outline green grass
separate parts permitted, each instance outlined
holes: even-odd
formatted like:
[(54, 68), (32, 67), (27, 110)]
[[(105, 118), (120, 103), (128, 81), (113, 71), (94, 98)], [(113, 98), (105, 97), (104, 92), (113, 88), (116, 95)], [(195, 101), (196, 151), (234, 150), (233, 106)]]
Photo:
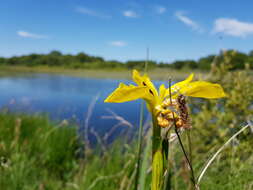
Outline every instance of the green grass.
[[(26, 74), (40, 73), (57, 74), (61, 74), (69, 76), (83, 77), (96, 78), (103, 78), (124, 79), (131, 79), (131, 74), (132, 70), (122, 69), (71, 69), (60, 67), (37, 66), (36, 67), (16, 66), (0, 66), (0, 77), (11, 76), (18, 76)], [(162, 69), (160, 68), (156, 68), (158, 69), (153, 69), (148, 72), (150, 76), (153, 80), (168, 80), (170, 76), (173, 80), (181, 80), (187, 77), (190, 73), (194, 72), (198, 75), (203, 75), (203, 77), (206, 73), (202, 71), (194, 70), (195, 71), (187, 70), (175, 70), (166, 68)]]
[[(129, 143), (122, 139), (116, 139), (114, 143), (110, 145), (106, 145), (106, 150), (102, 150), (99, 145), (88, 151), (87, 155), (84, 155), (84, 144), (79, 139), (76, 127), (62, 124), (57, 124), (49, 120), (43, 116), (14, 115), (9, 113), (0, 113), (0, 156), (1, 160), (0, 173), (0, 189), (11, 190), (25, 189), (29, 190), (38, 189), (64, 189), (68, 190), (81, 189), (102, 189), (106, 190), (133, 189), (134, 186), (135, 164), (137, 153), (136, 144), (135, 140)], [(228, 190), (232, 189), (239, 190), (252, 188), (252, 171), (253, 157), (248, 155), (252, 149), (247, 141), (242, 141), (238, 147), (228, 147), (224, 153), (222, 153), (205, 175), (201, 184), (201, 189), (215, 189)], [(188, 184), (187, 178), (188, 172), (183, 163), (183, 156), (177, 143), (171, 144), (171, 169), (172, 177), (171, 181), (174, 188), (179, 190), (187, 188)], [(205, 146), (200, 144), (194, 150), (194, 160), (195, 170), (199, 170), (206, 159), (208, 150), (200, 152)], [(146, 179), (146, 190), (150, 183), (150, 171)], [(197, 143), (201, 138), (195, 138), (193, 144)], [(197, 131), (193, 130), (195, 136)], [(150, 157), (148, 161), (150, 164)]]

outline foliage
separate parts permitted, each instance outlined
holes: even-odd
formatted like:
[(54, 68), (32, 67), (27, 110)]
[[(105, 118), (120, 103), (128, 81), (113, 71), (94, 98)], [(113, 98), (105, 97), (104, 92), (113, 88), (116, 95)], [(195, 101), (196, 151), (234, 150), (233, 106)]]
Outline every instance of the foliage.
[[(67, 54), (63, 54), (58, 51), (53, 51), (47, 54), (34, 54), (19, 56), (15, 56), (8, 58), (0, 57), (0, 65), (21, 66), (27, 66), (31, 67), (36, 66), (55, 66), (68, 68), (81, 69), (91, 69), (106, 68), (113, 69), (117, 68), (126, 69), (140, 69), (144, 68), (146, 60), (133, 60), (124, 62), (113, 60), (105, 60), (101, 57), (97, 56), (91, 56), (87, 54), (82, 52), (75, 55)], [(193, 60), (177, 60), (171, 63), (165, 62), (148, 61), (149, 69), (158, 68), (170, 68), (179, 70), (184, 69), (189, 69), (210, 70), (212, 64), (214, 60), (218, 63), (224, 62), (224, 56), (222, 54), (215, 56), (216, 55), (211, 55), (201, 58), (197, 61)], [(230, 70), (243, 69), (245, 68), (245, 63), (249, 64), (249, 68), (253, 69), (253, 55), (252, 51), (248, 54), (243, 53), (232, 50), (228, 50), (226, 56), (229, 56), (231, 59), (231, 64), (232, 66)]]

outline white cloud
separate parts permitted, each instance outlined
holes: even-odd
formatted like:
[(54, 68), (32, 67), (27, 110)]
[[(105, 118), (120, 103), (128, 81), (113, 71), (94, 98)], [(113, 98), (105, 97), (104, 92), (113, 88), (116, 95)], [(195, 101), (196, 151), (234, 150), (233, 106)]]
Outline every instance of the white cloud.
[(181, 11), (177, 11), (175, 14), (175, 15), (179, 21), (183, 22), (184, 24), (190, 27), (194, 30), (201, 32), (203, 32), (203, 30), (196, 22), (189, 18), (190, 17), (185, 16), (185, 13)]
[(238, 21), (237, 19), (223, 18), (218, 18), (220, 19), (216, 19), (214, 23), (214, 27), (212, 33), (224, 33), (222, 34), (238, 37), (245, 37), (253, 34), (253, 23)]
[(167, 8), (166, 10), (166, 7), (162, 6), (156, 6), (155, 9), (158, 14), (162, 14), (166, 12)]
[(76, 11), (79, 13), (86, 15), (95, 17), (104, 19), (108, 19), (112, 17), (109, 15), (104, 14), (94, 10), (84, 7), (76, 7)]
[(136, 18), (140, 16), (135, 12), (131, 10), (125, 10), (127, 11), (123, 11), (123, 15), (126, 17), (132, 18)]
[(49, 36), (39, 34), (31, 33), (26, 31), (20, 30), (18, 32), (17, 30), (17, 35), (21, 37), (27, 38), (40, 39), (47, 39), (48, 37)]
[(127, 43), (123, 41), (113, 41), (109, 43), (111, 46), (119, 47), (123, 47), (127, 45)]

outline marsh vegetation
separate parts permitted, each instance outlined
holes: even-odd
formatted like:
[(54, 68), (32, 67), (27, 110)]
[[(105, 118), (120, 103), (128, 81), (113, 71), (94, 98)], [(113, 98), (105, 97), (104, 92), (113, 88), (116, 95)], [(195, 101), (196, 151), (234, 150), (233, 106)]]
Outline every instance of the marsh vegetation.
[[(24, 189), (28, 190), (39, 189), (61, 189), (72, 190), (79, 189), (94, 190), (104, 189), (127, 190), (139, 188), (150, 189), (151, 177), (151, 129), (150, 122), (145, 123), (142, 135), (141, 149), (139, 149), (137, 140), (138, 132), (125, 132), (119, 135), (114, 141), (109, 143), (105, 141), (105, 136), (97, 133), (93, 128), (88, 125), (86, 131), (80, 132), (79, 128), (75, 123), (49, 120), (46, 116), (36, 115), (14, 114), (7, 110), (2, 110), (0, 117), (0, 189)], [(200, 189), (211, 190), (215, 189), (224, 190), (248, 190), (253, 189), (253, 163), (252, 146), (253, 140), (252, 136), (253, 94), (253, 82), (250, 67), (242, 70), (231, 72), (231, 59), (227, 59), (219, 64), (214, 64), (211, 71), (205, 76), (205, 80), (221, 84), (228, 97), (220, 100), (205, 100), (201, 99), (193, 100), (189, 99), (192, 129), (181, 133), (182, 141), (190, 157), (195, 175), (199, 176), (201, 170), (208, 160), (237, 132), (241, 130), (243, 126), (248, 126), (244, 131), (230, 141), (217, 156), (205, 172), (200, 183)], [(178, 190), (191, 188), (190, 171), (177, 139), (169, 141), (168, 179), (168, 189)], [(84, 132), (88, 132), (95, 138), (97, 143), (92, 145)], [(137, 168), (140, 168), (138, 178), (136, 178)], [(88, 114), (88, 118), (93, 117), (92, 114)], [(188, 136), (191, 136), (190, 142)]]

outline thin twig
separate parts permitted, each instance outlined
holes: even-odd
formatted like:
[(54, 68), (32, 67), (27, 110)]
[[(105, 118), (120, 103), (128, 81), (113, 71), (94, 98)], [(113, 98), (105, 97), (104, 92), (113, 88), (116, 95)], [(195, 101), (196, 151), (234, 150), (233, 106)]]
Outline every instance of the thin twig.
[(90, 133), (94, 135), (96, 137), (97, 141), (101, 146), (102, 149), (104, 153), (107, 153), (107, 149), (105, 145), (104, 144), (102, 139), (96, 131), (92, 128), (91, 127)]
[(192, 145), (191, 136), (191, 132), (192, 131), (188, 130), (186, 132), (188, 142), (189, 154), (189, 159), (191, 163), (192, 164), (193, 164), (192, 151)]
[(86, 143), (85, 147), (86, 149), (90, 149), (90, 145), (89, 138), (88, 133), (89, 135), (89, 121), (92, 115), (95, 105), (95, 104), (97, 101), (99, 97), (99, 95), (96, 95), (93, 99), (88, 108), (87, 114), (85, 118), (84, 131), (85, 145)]
[(103, 138), (104, 140), (105, 143), (111, 135), (112, 136), (115, 131), (120, 127), (123, 126), (127, 126), (129, 128), (133, 128), (133, 124), (132, 124), (121, 116), (120, 116), (111, 110), (109, 109), (106, 110), (112, 115), (107, 116), (103, 116), (100, 118), (105, 119), (113, 119), (118, 121), (118, 123), (113, 126), (108, 132), (106, 132)]

